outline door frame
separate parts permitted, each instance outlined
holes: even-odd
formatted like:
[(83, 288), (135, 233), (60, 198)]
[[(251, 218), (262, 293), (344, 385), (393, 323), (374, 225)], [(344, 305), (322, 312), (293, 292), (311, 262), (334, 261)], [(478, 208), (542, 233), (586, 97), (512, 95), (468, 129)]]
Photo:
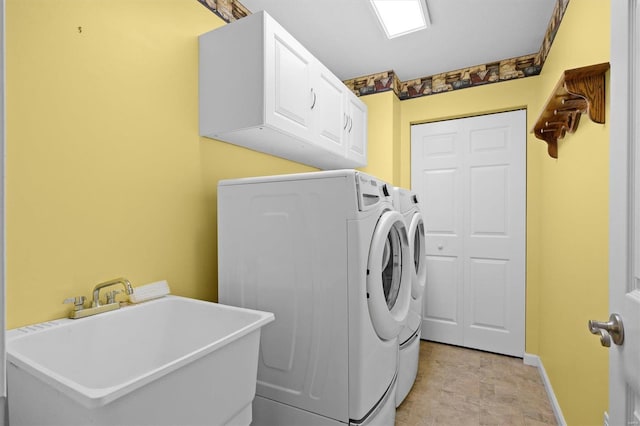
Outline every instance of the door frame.
[[(637, 204), (631, 183), (635, 172), (635, 156), (634, 139), (638, 137), (638, 126), (632, 118), (637, 113), (639, 97), (638, 92), (639, 86), (632, 77), (640, 72), (640, 47), (637, 42), (638, 36), (638, 0), (616, 0), (611, 2), (611, 36), (610, 113), (609, 243), (609, 304), (610, 312), (618, 312), (624, 304), (624, 296), (629, 277), (633, 269), (632, 239), (634, 234), (633, 218), (629, 214), (634, 202)], [(605, 417), (605, 424), (625, 424), (629, 408), (635, 403), (626, 399), (626, 386), (623, 380), (618, 380), (623, 376), (622, 351), (616, 346), (609, 351), (609, 407)]]
[(6, 63), (5, 48), (6, 43), (5, 24), (5, 0), (1, 0), (0, 9), (0, 125), (0, 426), (5, 424), (7, 396), (6, 381), (6, 357), (5, 340), (6, 318), (6, 304), (5, 285), (6, 263), (5, 213), (6, 209), (5, 196), (5, 187), (6, 117), (6, 102), (5, 89), (6, 85), (5, 68)]

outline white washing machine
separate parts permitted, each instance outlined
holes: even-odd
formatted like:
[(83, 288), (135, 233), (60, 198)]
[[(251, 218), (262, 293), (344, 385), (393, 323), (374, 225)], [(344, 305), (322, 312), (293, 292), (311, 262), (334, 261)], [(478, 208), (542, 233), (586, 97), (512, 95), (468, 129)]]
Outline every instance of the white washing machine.
[(425, 237), (424, 222), (421, 214), (417, 195), (411, 191), (394, 186), (393, 191), (393, 207), (403, 215), (408, 232), (408, 237), (410, 245), (410, 254), (412, 258), (412, 278), (410, 308), (407, 323), (399, 335), (399, 363), (396, 396), (396, 406), (400, 405), (411, 389), (415, 381), (418, 368), (422, 318), (422, 302), (426, 280)]
[(218, 186), (219, 302), (273, 312), (276, 320), (262, 329), (256, 396), (253, 405), (253, 425), (371, 424), (393, 425), (395, 417), (395, 395), (398, 359), (398, 335), (406, 323), (411, 295), (411, 260), (406, 227), (403, 216), (392, 208), (391, 186), (375, 178), (355, 170), (340, 170), (221, 181)]

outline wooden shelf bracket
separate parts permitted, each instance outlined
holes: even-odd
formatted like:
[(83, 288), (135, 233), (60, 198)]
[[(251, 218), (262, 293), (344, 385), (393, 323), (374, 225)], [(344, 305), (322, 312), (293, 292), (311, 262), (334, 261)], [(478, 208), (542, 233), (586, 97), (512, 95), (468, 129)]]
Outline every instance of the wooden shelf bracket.
[(605, 74), (610, 67), (609, 62), (595, 65), (579, 68), (564, 71), (552, 94), (548, 99), (532, 131), (538, 139), (545, 141), (548, 145), (548, 154), (553, 158), (558, 158), (557, 141), (564, 137), (566, 133), (574, 133), (578, 126), (581, 114), (587, 114), (592, 121), (602, 124), (605, 122)]

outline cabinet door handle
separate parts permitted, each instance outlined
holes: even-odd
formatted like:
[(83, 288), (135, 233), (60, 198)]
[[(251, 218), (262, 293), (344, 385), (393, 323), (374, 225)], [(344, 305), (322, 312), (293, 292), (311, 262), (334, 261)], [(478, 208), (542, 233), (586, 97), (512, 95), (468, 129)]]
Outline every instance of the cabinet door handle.
[(348, 126), (349, 122), (349, 118), (347, 114), (345, 113), (343, 114), (344, 118), (344, 121), (343, 130), (346, 130)]
[(353, 127), (353, 121), (352, 117), (349, 117), (349, 129), (348, 131), (350, 134)]
[(317, 97), (315, 92), (312, 87), (311, 89), (312, 101), (312, 103), (310, 109), (314, 109), (316, 102)]

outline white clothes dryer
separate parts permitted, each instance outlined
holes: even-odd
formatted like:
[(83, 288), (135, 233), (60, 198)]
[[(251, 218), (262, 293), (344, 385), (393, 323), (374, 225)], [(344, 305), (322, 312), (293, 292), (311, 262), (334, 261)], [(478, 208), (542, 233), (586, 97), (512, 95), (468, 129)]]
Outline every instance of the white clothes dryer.
[(406, 323), (411, 295), (411, 260), (406, 226), (402, 215), (392, 209), (391, 187), (378, 179), (353, 169), (222, 181), (218, 184), (218, 241), (219, 299), (221, 303), (270, 311), (275, 314), (275, 321), (264, 328), (261, 337), (256, 396), (253, 405), (254, 425), (349, 424), (393, 424), (395, 417), (395, 389), (398, 355), (398, 335)]
[(399, 335), (399, 362), (396, 395), (396, 406), (399, 406), (406, 397), (414, 384), (417, 375), (421, 332), (423, 297), (426, 280), (425, 237), (424, 222), (421, 214), (417, 195), (411, 191), (394, 186), (393, 191), (393, 207), (403, 215), (408, 231), (408, 236), (410, 244), (410, 254), (412, 258), (412, 279), (410, 307), (407, 323)]

